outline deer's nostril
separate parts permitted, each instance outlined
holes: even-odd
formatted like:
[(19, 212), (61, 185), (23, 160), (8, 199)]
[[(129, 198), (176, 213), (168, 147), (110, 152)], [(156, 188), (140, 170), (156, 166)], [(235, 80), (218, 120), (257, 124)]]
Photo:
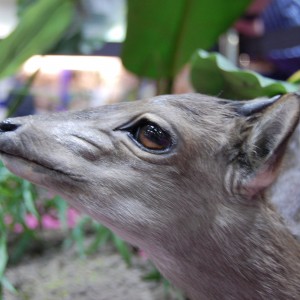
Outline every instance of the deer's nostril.
[(0, 123), (0, 133), (3, 132), (15, 131), (20, 125), (19, 124), (15, 124), (11, 123), (8, 121), (4, 121)]

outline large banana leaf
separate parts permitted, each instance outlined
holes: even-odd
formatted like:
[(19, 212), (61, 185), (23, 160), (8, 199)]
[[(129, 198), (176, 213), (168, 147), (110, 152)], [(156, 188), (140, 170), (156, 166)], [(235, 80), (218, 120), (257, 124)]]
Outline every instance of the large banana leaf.
[(190, 58), (192, 54), (196, 49), (201, 48), (208, 49), (214, 45), (219, 37), (242, 13), (252, 0), (163, 0), (148, 0), (144, 1), (138, 0), (128, 0), (127, 35), (123, 48), (122, 59), (126, 68), (140, 76), (151, 77), (156, 79), (173, 77), (178, 71)]
[(265, 96), (272, 96), (289, 92), (294, 92), (299, 89), (299, 85), (274, 80), (262, 76), (252, 71), (239, 69), (221, 55), (217, 53), (209, 53), (203, 50), (199, 50), (193, 57), (191, 61), (191, 78), (192, 84), (196, 91), (206, 94), (218, 96), (229, 99), (250, 99)]
[(22, 63), (34, 54), (43, 54), (57, 43), (71, 22), (74, 10), (74, 1), (70, 0), (54, 0), (48, 1), (44, 0), (40, 0), (28, 7), (22, 16), (18, 25), (14, 31), (6, 38), (0, 42), (0, 78), (14, 74), (18, 69)]

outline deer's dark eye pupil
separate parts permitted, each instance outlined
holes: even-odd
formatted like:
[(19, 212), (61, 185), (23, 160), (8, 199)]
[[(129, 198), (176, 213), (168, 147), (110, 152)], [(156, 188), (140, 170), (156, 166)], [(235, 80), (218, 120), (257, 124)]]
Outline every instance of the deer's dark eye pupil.
[(149, 152), (160, 154), (170, 150), (174, 142), (172, 137), (169, 132), (165, 130), (155, 123), (150, 121), (145, 118), (130, 126), (126, 126), (120, 127), (115, 129), (118, 130), (126, 131), (131, 139), (135, 142), (135, 144), (141, 148), (146, 151), (149, 150)]
[(169, 134), (167, 133), (157, 125), (152, 123), (151, 123), (140, 126), (136, 132), (136, 136), (135, 137), (138, 142), (146, 148), (152, 150), (164, 150), (170, 147), (171, 143), (171, 138)]
[(165, 152), (167, 150), (172, 146), (173, 142), (171, 135), (166, 131), (156, 124), (152, 122), (145, 119), (142, 119), (137, 123), (129, 127), (119, 128), (128, 132), (130, 136), (143, 150), (147, 150), (156, 151), (159, 153)]

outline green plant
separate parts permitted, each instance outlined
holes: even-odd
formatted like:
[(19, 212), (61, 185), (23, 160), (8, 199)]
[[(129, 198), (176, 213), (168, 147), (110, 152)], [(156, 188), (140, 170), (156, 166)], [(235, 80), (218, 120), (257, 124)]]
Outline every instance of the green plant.
[[(131, 252), (127, 244), (103, 226), (86, 217), (81, 218), (73, 229), (67, 227), (66, 213), (68, 209), (67, 203), (57, 196), (51, 199), (41, 199), (36, 187), (30, 183), (13, 175), (0, 163), (0, 284), (0, 300), (4, 288), (14, 291), (13, 287), (5, 277), (5, 272), (8, 262), (17, 262), (24, 254), (32, 243), (37, 237), (37, 232), (42, 231), (41, 215), (49, 209), (55, 209), (65, 232), (68, 237), (65, 244), (76, 243), (78, 251), (81, 255), (91, 254), (109, 241), (113, 244), (129, 266), (131, 259)], [(0, 42), (0, 78), (13, 75), (24, 61), (34, 54), (43, 54), (52, 49), (59, 51), (66, 48), (66, 46), (73, 38), (68, 30), (74, 18), (74, 11), (78, 0), (18, 0), (20, 20), (15, 30), (6, 38)], [(35, 73), (26, 83), (9, 108), (8, 115), (12, 115), (28, 91), (37, 73)], [(34, 216), (38, 221), (38, 226), (34, 228), (29, 227), (26, 221), (28, 215)], [(96, 236), (88, 246), (84, 246), (84, 240), (88, 231), (92, 231)], [(8, 244), (12, 234), (14, 238), (12, 245), (8, 256)]]
[[(46, 192), (42, 192), (34, 185), (14, 175), (10, 172), (0, 162), (0, 196), (1, 194), (0, 206), (0, 299), (2, 299), (3, 288), (9, 289), (12, 292), (16, 292), (14, 288), (5, 277), (5, 271), (8, 262), (15, 263), (19, 261), (30, 248), (40, 237), (39, 233), (44, 230), (42, 219), (50, 211), (55, 211), (62, 230), (65, 234), (64, 246), (68, 247), (75, 242), (79, 255), (84, 256), (94, 253), (100, 248), (108, 243), (112, 244), (122, 257), (127, 264), (131, 264), (132, 250), (127, 244), (108, 229), (102, 225), (94, 221), (89, 217), (81, 215), (73, 228), (68, 227), (67, 212), (69, 208), (66, 202), (62, 198), (57, 196), (48, 198)], [(28, 217), (34, 217), (37, 221), (36, 226), (29, 226), (28, 221)], [(91, 234), (93, 237), (89, 243), (85, 243), (86, 237)], [(8, 244), (10, 251), (8, 256)]]
[(17, 26), (11, 34), (0, 42), (0, 78), (14, 75), (25, 61), (33, 55), (56, 54), (89, 54), (99, 50), (103, 46), (106, 32), (113, 26), (116, 21), (112, 16), (119, 15), (122, 11), (122, 7), (112, 14), (102, 11), (93, 10), (94, 5), (99, 5), (100, 1), (92, 3), (82, 0), (17, 0), (19, 21)]
[[(77, 247), (77, 251), (82, 258), (86, 256), (94, 253), (104, 246), (108, 243), (112, 244), (119, 253), (128, 266), (132, 265), (131, 264), (132, 252), (130, 247), (121, 239), (116, 235), (109, 229), (87, 216), (83, 216), (76, 225), (70, 232), (69, 236), (65, 241), (65, 246), (69, 247), (71, 243), (75, 242)], [(86, 244), (85, 241), (88, 233), (92, 233), (93, 237), (90, 243)]]
[(170, 93), (172, 88), (172, 82), (175, 76), (185, 63), (187, 63), (194, 51), (199, 48), (208, 49), (212, 47), (217, 41), (220, 35), (228, 29), (232, 24), (244, 11), (251, 1), (249, 0), (242, 0), (238, 1), (234, 0), (225, 1), (221, 0), (180, 0), (176, 1), (168, 0), (164, 1), (154, 0), (143, 1), (137, 0), (128, 0), (127, 35), (123, 47), (122, 59), (126, 68), (139, 76), (153, 78), (158, 81), (158, 93)]
[[(38, 217), (38, 214), (34, 202), (36, 195), (36, 190), (33, 185), (11, 174), (2, 164), (0, 167), (0, 193), (1, 197), (0, 208), (0, 254), (0, 300), (1, 298), (3, 286), (4, 287), (14, 291), (13, 287), (9, 283), (4, 276), (4, 272), (9, 258), (7, 249), (9, 233), (14, 231), (18, 225), (23, 231), (21, 238), (17, 241), (16, 246), (12, 255), (16, 257), (21, 255), (34, 237), (34, 232), (27, 227), (24, 217), (26, 213), (30, 213)], [(19, 200), (24, 199), (24, 202)]]
[(0, 78), (13, 75), (24, 61), (35, 54), (43, 54), (56, 44), (62, 38), (72, 19), (74, 11), (74, 5), (72, 0), (52, 0), (50, 1), (40, 0), (33, 3), (25, 9), (15, 30), (6, 38), (0, 42)]
[(157, 267), (153, 266), (151, 271), (143, 277), (143, 280), (148, 281), (154, 282), (158, 282), (162, 284), (164, 289), (164, 295), (167, 300), (169, 295), (171, 292), (172, 287), (175, 295), (174, 296), (176, 300), (182, 300), (186, 299), (182, 293), (182, 292), (173, 287), (169, 281), (164, 278), (161, 274), (156, 268)]
[[(255, 72), (238, 68), (223, 56), (218, 53), (212, 53), (202, 50), (198, 50), (193, 56), (190, 63), (191, 67), (191, 81), (196, 91), (210, 95), (218, 96), (229, 99), (251, 99), (264, 96), (269, 97), (299, 90), (299, 85), (287, 82), (275, 80), (265, 77)], [(296, 78), (296, 75), (291, 78)]]
[(288, 82), (292, 83), (296, 83), (300, 84), (300, 70), (298, 71), (291, 76), (288, 80)]

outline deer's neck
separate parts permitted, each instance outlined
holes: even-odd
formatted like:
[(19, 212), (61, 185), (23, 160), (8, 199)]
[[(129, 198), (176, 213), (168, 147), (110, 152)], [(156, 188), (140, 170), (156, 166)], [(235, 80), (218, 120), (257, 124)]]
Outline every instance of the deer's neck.
[(266, 207), (264, 210), (252, 217), (244, 224), (237, 224), (224, 229), (217, 226), (207, 233), (202, 233), (197, 236), (187, 236), (178, 241), (179, 245), (174, 245), (173, 241), (165, 240), (170, 244), (162, 252), (156, 251), (153, 258), (161, 272), (176, 285), (186, 291), (192, 299), (299, 299), (300, 291), (300, 248), (297, 242), (281, 223), (277, 216)]

